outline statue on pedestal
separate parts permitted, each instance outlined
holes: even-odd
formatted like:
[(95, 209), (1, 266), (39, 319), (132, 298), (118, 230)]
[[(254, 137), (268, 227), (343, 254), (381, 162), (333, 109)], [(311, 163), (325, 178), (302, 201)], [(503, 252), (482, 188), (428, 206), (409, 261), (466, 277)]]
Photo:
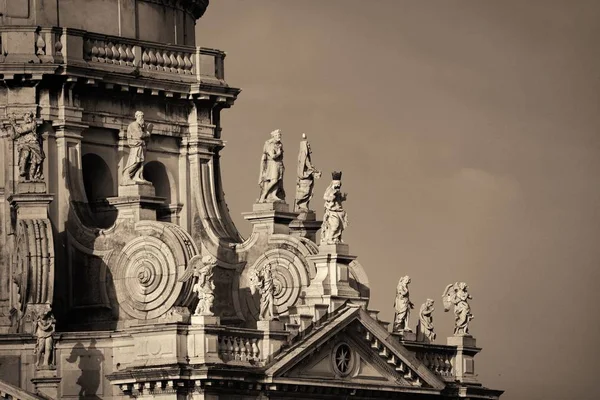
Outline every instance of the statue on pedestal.
[(343, 243), (342, 238), (342, 233), (348, 224), (347, 213), (343, 208), (342, 204), (347, 198), (347, 193), (340, 193), (342, 172), (333, 171), (332, 174), (332, 181), (326, 190), (324, 195), (325, 205), (325, 212), (322, 225), (321, 234), (321, 244), (336, 244)]
[(444, 304), (444, 308), (446, 312), (449, 311), (450, 307), (454, 305), (455, 323), (454, 336), (460, 336), (469, 335), (469, 323), (475, 317), (471, 313), (470, 305), (467, 300), (472, 298), (471, 294), (467, 293), (468, 287), (465, 282), (457, 282), (447, 286), (442, 296)]
[(411, 331), (408, 323), (410, 315), (410, 311), (414, 306), (409, 297), (408, 285), (411, 281), (409, 276), (404, 276), (398, 282), (394, 307), (395, 311), (393, 330), (395, 332)]
[(315, 169), (311, 161), (311, 149), (310, 144), (306, 139), (306, 135), (302, 134), (303, 141), (301, 141), (297, 168), (297, 180), (295, 206), (295, 211), (301, 212), (305, 212), (309, 211), (309, 203), (313, 195), (314, 183), (315, 179), (321, 178), (321, 172)]
[(147, 184), (148, 182), (143, 177), (143, 166), (145, 158), (146, 146), (146, 141), (151, 135), (153, 124), (145, 124), (143, 111), (136, 111), (135, 116), (135, 121), (129, 124), (127, 130), (127, 142), (130, 150), (126, 165), (123, 169), (123, 184), (129, 184), (140, 183)]
[(52, 368), (55, 364), (55, 360), (53, 359), (54, 345), (53, 335), (55, 331), (55, 325), (56, 321), (50, 309), (37, 317), (34, 327), (37, 340), (34, 352), (37, 356), (36, 365), (38, 369)]
[(264, 203), (285, 202), (285, 193), (283, 185), (284, 166), (283, 161), (283, 147), (281, 141), (281, 130), (276, 130), (271, 133), (271, 139), (267, 140), (264, 144), (260, 167), (259, 186), (262, 188), (257, 203)]
[(434, 331), (433, 318), (432, 314), (434, 310), (434, 300), (428, 298), (425, 303), (421, 306), (419, 316), (419, 321), (417, 327), (417, 336), (418, 340), (424, 340), (425, 338), (432, 343), (436, 338), (436, 334)]
[(215, 287), (213, 279), (213, 268), (217, 265), (217, 260), (211, 255), (207, 255), (202, 258), (202, 266), (195, 273), (198, 277), (197, 283), (193, 287), (193, 292), (198, 293), (198, 303), (194, 313), (194, 315), (213, 316), (212, 307), (214, 300), (214, 291)]
[(270, 321), (275, 319), (274, 300), (274, 285), (272, 273), (272, 268), (270, 264), (267, 264), (259, 270), (252, 270), (250, 277), (250, 287), (253, 296), (258, 288), (260, 295), (260, 304), (259, 321)]
[(9, 118), (9, 124), (6, 133), (15, 143), (18, 154), (18, 161), (20, 181), (40, 182), (44, 179), (42, 171), (43, 163), (45, 156), (42, 146), (42, 138), (37, 132), (38, 125), (35, 120), (33, 111), (24, 113), (24, 122), (18, 125), (14, 113)]

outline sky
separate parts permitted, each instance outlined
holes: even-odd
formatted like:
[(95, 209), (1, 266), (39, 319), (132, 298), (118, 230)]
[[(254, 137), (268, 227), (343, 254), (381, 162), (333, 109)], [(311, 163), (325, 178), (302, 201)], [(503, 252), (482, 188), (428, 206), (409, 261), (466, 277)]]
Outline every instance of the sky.
[(392, 321), (395, 286), (402, 275), (411, 276), (410, 292), (415, 308), (410, 324), (416, 325), (418, 308), (428, 297), (436, 301), (434, 321), (440, 344), (453, 332), (453, 313), (444, 313), (441, 296), (447, 283), (466, 281), (473, 298), (471, 332), (483, 350), (476, 358), (476, 371), (485, 387), (505, 390), (502, 400), (600, 399), (600, 387), (594, 374), (600, 354), (600, 306), (600, 51), (600, 5), (597, 1), (513, 0), (494, 1), (312, 0), (219, 0), (212, 2), (197, 26), (197, 44), (226, 51), (225, 72), (228, 84), (243, 89), (233, 108), (222, 112), (222, 135), (227, 144), (221, 154), (226, 201), (239, 231), (247, 238), (251, 226), (241, 217), (258, 197), (257, 177), (262, 146), (272, 130), (279, 128), (283, 133), (288, 203), (293, 204), (296, 159), (302, 132), (310, 139), (315, 167), (323, 171), (311, 204), (321, 218), (323, 210), (322, 196), (333, 170), (342, 170), (350, 224), (343, 237), (367, 272), (371, 287), (370, 309), (381, 310), (380, 318)]

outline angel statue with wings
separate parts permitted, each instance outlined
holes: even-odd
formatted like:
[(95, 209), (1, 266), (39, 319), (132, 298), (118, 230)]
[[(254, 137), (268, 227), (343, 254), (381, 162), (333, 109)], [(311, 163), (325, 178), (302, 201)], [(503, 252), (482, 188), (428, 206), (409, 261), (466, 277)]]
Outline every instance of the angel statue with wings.
[(258, 288), (260, 295), (260, 304), (259, 321), (270, 321), (275, 319), (275, 314), (274, 295), (275, 289), (273, 279), (271, 264), (266, 264), (265, 266), (259, 269), (253, 269), (250, 274), (250, 289), (253, 296)]
[(206, 255), (200, 259), (198, 255), (191, 259), (189, 265), (180, 281), (187, 281), (193, 276), (198, 278), (192, 289), (193, 293), (197, 293), (198, 299), (198, 303), (195, 310), (194, 315), (205, 316), (213, 316), (212, 308), (214, 300), (214, 295), (215, 285), (213, 279), (213, 270), (217, 263), (216, 258), (211, 255)]
[(468, 288), (467, 284), (464, 282), (457, 282), (447, 286), (442, 296), (445, 312), (449, 311), (451, 306), (454, 305), (455, 323), (454, 336), (460, 336), (469, 335), (469, 323), (474, 318), (469, 304), (467, 300), (473, 297), (467, 292)]

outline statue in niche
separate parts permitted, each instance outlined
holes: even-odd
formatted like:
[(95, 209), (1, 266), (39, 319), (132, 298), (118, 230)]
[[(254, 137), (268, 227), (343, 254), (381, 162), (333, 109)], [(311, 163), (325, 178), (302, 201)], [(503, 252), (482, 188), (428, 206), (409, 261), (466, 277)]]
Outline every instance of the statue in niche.
[(409, 276), (404, 276), (399, 281), (397, 286), (395, 302), (394, 304), (395, 312), (393, 330), (395, 332), (411, 331), (409, 324), (410, 311), (415, 305), (410, 301), (408, 285), (411, 281)]
[(135, 121), (129, 124), (127, 130), (127, 142), (130, 150), (126, 165), (123, 170), (123, 184), (147, 184), (150, 183), (143, 178), (143, 166), (145, 158), (146, 147), (146, 143), (151, 134), (153, 128), (153, 124), (146, 124), (144, 120), (144, 113), (141, 111), (136, 111), (135, 116)]
[(469, 335), (469, 323), (475, 317), (471, 313), (471, 309), (467, 299), (472, 299), (472, 296), (467, 292), (468, 288), (467, 284), (464, 282), (455, 282), (457, 283), (447, 285), (442, 297), (445, 311), (449, 311), (451, 306), (454, 305), (455, 323), (454, 336), (460, 336)]
[(212, 308), (215, 296), (214, 295), (215, 285), (213, 279), (213, 268), (217, 265), (217, 260), (211, 255), (207, 255), (202, 258), (202, 265), (195, 273), (198, 278), (197, 282), (193, 287), (193, 291), (198, 294), (198, 303), (194, 313), (194, 315), (213, 316)]
[(261, 190), (258, 203), (264, 203), (285, 202), (285, 193), (283, 185), (284, 166), (283, 161), (283, 147), (281, 141), (281, 132), (279, 129), (271, 132), (271, 138), (265, 142), (261, 159), (259, 183)]
[(418, 340), (425, 341), (433, 342), (436, 338), (436, 334), (434, 330), (433, 322), (434, 300), (428, 298), (425, 303), (421, 306), (419, 314), (419, 321), (417, 327), (417, 336)]
[(45, 157), (42, 145), (42, 137), (37, 131), (38, 125), (35, 119), (34, 112), (30, 111), (24, 114), (24, 123), (17, 124), (15, 115), (12, 113), (8, 120), (9, 124), (3, 136), (8, 135), (15, 143), (18, 154), (19, 180), (22, 182), (39, 182), (44, 180), (42, 168)]
[(340, 193), (342, 172), (333, 171), (332, 174), (332, 181), (326, 190), (324, 195), (325, 205), (325, 210), (321, 232), (321, 244), (334, 244), (343, 243), (342, 238), (342, 232), (347, 227), (348, 223), (346, 211), (343, 209), (342, 202), (347, 199), (347, 193)]
[(306, 139), (306, 135), (302, 134), (303, 139), (300, 144), (300, 149), (298, 158), (297, 173), (297, 180), (295, 206), (295, 211), (302, 212), (309, 212), (309, 203), (313, 195), (314, 183), (315, 179), (321, 178), (321, 172), (315, 169), (311, 161), (311, 149), (310, 144)]
[(260, 304), (259, 321), (270, 321), (275, 319), (274, 300), (274, 291), (275, 291), (272, 273), (272, 268), (270, 264), (267, 264), (259, 270), (253, 270), (250, 275), (250, 287), (253, 296), (258, 288), (260, 295)]
[(51, 310), (47, 310), (47, 311), (39, 315), (36, 319), (34, 326), (37, 340), (34, 352), (37, 356), (36, 361), (36, 365), (38, 369), (51, 368), (56, 364), (53, 358), (54, 346), (54, 340), (52, 336), (54, 334), (56, 321)]

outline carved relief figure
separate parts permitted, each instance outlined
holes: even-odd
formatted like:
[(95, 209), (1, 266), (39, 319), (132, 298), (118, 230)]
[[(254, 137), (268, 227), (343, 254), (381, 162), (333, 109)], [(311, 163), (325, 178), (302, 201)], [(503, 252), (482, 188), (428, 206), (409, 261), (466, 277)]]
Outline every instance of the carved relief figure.
[(314, 183), (315, 179), (321, 178), (321, 172), (315, 169), (311, 161), (311, 149), (310, 144), (306, 139), (306, 134), (302, 135), (303, 140), (300, 144), (300, 149), (298, 158), (297, 173), (297, 180), (295, 206), (295, 211), (303, 211), (305, 212), (309, 210), (309, 203), (313, 195)]
[(398, 282), (395, 301), (394, 305), (395, 311), (393, 330), (395, 332), (409, 331), (411, 330), (408, 323), (410, 315), (410, 311), (414, 306), (409, 297), (408, 285), (411, 281), (409, 276), (404, 276)]
[(417, 336), (418, 340), (425, 341), (425, 339), (430, 342), (434, 341), (436, 337), (436, 333), (434, 331), (433, 320), (434, 300), (428, 298), (425, 303), (421, 306), (419, 314), (419, 321), (417, 327)]
[(272, 273), (272, 268), (270, 264), (267, 264), (258, 271), (253, 270), (250, 275), (250, 285), (251, 293), (255, 294), (258, 288), (260, 295), (260, 305), (259, 320), (264, 321), (269, 321), (275, 319), (274, 302), (274, 285)]
[(276, 130), (271, 133), (271, 138), (265, 142), (261, 159), (259, 183), (261, 190), (258, 203), (262, 203), (285, 202), (285, 193), (283, 185), (284, 166), (283, 161), (283, 146), (281, 140), (281, 130)]
[(468, 288), (467, 284), (464, 282), (457, 282), (447, 286), (442, 296), (444, 304), (444, 308), (446, 312), (449, 311), (450, 307), (454, 304), (455, 324), (454, 335), (460, 336), (461, 335), (469, 335), (469, 323), (474, 317), (471, 311), (468, 299), (472, 299), (472, 296), (467, 292)]
[(333, 171), (332, 176), (332, 181), (326, 190), (324, 195), (325, 205), (325, 211), (323, 219), (321, 234), (321, 244), (334, 244), (343, 243), (342, 238), (342, 232), (347, 227), (348, 223), (346, 211), (343, 209), (342, 202), (347, 199), (347, 193), (341, 193), (341, 180), (342, 172)]
[(37, 340), (34, 352), (37, 355), (36, 364), (38, 368), (53, 367), (55, 363), (53, 359), (54, 341), (52, 336), (55, 331), (55, 324), (56, 322), (51, 310), (48, 311), (38, 316), (35, 322), (35, 333)]
[(28, 112), (24, 114), (24, 122), (18, 125), (14, 113), (9, 118), (9, 125), (7, 131), (11, 138), (15, 143), (17, 150), (20, 181), (43, 181), (43, 176), (42, 167), (45, 156), (42, 146), (42, 138), (37, 132), (38, 126), (34, 118), (34, 112)]
[(152, 124), (146, 124), (144, 120), (144, 113), (141, 111), (136, 111), (135, 116), (135, 121), (129, 124), (127, 130), (127, 141), (129, 148), (129, 154), (126, 165), (123, 170), (123, 184), (140, 183), (148, 183), (143, 177), (143, 164), (145, 159), (146, 143), (151, 134), (153, 126)]
[(214, 300), (214, 293), (215, 285), (213, 279), (213, 269), (216, 265), (217, 261), (212, 255), (208, 255), (202, 258), (202, 266), (195, 273), (198, 277), (197, 283), (193, 286), (193, 291), (198, 294), (198, 303), (194, 314), (197, 315), (210, 316), (214, 315), (212, 308)]

